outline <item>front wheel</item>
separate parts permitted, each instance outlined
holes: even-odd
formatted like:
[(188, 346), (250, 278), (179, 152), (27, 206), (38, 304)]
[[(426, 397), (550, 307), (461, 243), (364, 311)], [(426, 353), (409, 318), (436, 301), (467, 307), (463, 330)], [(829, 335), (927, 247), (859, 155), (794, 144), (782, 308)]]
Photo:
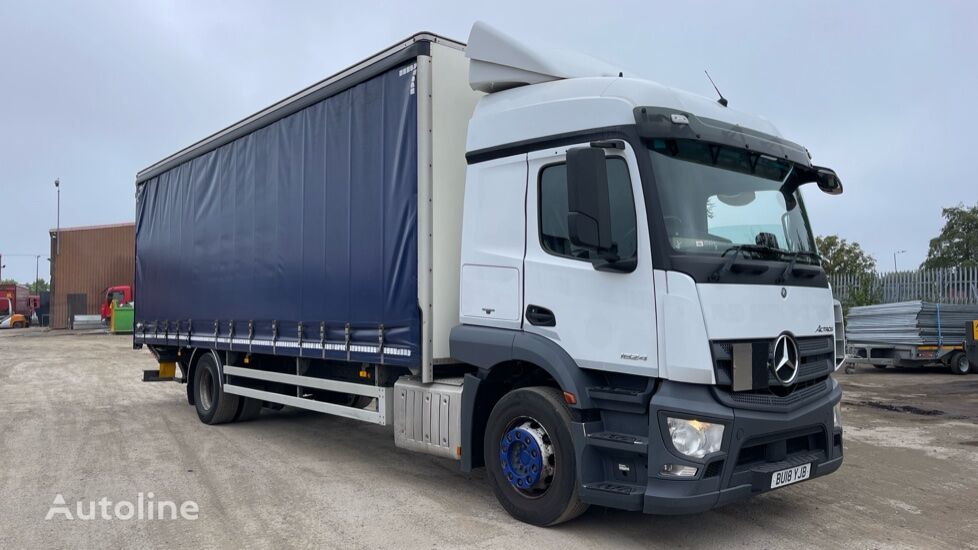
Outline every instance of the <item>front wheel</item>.
[(570, 432), (571, 416), (558, 389), (546, 387), (531, 387), (515, 390), (505, 395), (494, 407), (489, 417), (484, 439), (484, 455), (489, 483), (496, 497), (509, 514), (520, 521), (539, 526), (549, 526), (567, 521), (582, 514), (589, 506), (579, 499), (576, 461)]
[(962, 375), (969, 373), (971, 369), (970, 361), (965, 353), (958, 352), (949, 360), (948, 365), (952, 373)]

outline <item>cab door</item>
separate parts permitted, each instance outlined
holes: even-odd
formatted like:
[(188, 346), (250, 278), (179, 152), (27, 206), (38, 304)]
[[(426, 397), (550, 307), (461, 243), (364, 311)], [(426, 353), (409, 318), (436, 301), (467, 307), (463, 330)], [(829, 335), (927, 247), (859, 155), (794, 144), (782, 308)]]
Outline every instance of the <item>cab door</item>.
[(538, 151), (528, 155), (524, 289), (523, 329), (547, 337), (562, 347), (583, 368), (652, 376), (658, 375), (653, 279), (648, 226), (642, 196), (642, 190), (634, 152), (630, 147), (605, 149), (612, 227), (611, 236), (622, 266), (634, 259), (631, 269), (616, 271), (598, 269), (589, 258), (589, 253), (574, 246), (568, 237), (568, 216), (566, 151), (573, 147), (589, 147), (588, 142), (577, 145)]

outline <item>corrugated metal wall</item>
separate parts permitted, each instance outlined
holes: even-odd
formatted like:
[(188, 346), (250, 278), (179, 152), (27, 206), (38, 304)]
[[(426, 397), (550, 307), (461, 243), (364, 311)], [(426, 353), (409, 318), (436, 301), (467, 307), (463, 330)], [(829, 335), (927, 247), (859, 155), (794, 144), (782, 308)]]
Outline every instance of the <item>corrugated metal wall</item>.
[(86, 314), (98, 314), (103, 292), (109, 286), (134, 284), (134, 224), (115, 225), (84, 228), (62, 228), (60, 232), (60, 251), (57, 250), (55, 231), (51, 231), (52, 284), (51, 305), (51, 328), (68, 328), (68, 294), (86, 294)]

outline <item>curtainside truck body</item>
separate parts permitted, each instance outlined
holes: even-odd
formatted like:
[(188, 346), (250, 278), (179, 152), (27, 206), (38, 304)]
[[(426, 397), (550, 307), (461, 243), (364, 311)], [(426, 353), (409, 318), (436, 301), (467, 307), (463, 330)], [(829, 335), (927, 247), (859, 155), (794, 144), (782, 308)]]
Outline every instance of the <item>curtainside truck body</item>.
[(161, 366), (146, 379), (182, 381), (200, 420), (211, 425), (257, 417), (264, 406), (292, 406), (394, 427), (395, 446), (457, 460), (463, 470), (486, 466), (490, 484), (503, 507), (521, 521), (549, 526), (575, 517), (592, 504), (656, 513), (691, 513), (832, 472), (842, 463), (839, 385), (831, 378), (837, 358), (832, 294), (816, 253), (800, 187), (809, 182), (834, 195), (842, 189), (833, 171), (812, 165), (806, 149), (782, 138), (771, 124), (712, 100), (642, 80), (586, 56), (524, 45), (478, 22), (466, 44), (422, 32), (148, 167), (137, 175), (136, 268), (134, 346), (150, 348)]

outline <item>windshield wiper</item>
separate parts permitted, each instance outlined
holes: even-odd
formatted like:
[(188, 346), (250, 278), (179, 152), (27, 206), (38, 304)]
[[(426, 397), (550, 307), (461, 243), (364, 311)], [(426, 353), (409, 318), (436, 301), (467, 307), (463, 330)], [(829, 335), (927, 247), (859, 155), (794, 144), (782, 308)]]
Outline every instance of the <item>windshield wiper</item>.
[[(750, 252), (756, 254), (774, 254), (778, 256), (778, 260), (786, 252), (782, 249), (764, 245), (738, 244), (727, 248), (720, 256), (722, 258), (732, 251), (733, 253), (722, 266), (709, 276), (709, 280), (716, 282), (719, 281), (721, 273), (732, 271), (736, 265), (737, 258), (744, 252)], [(766, 272), (769, 268), (761, 265), (740, 268), (743, 270), (752, 272), (758, 274)]]
[(792, 260), (778, 278), (776, 282), (780, 284), (784, 283), (789, 273), (807, 278), (813, 277), (818, 274), (818, 269), (807, 269), (803, 270), (799, 274), (794, 268), (799, 257), (804, 257), (816, 260), (813, 265), (821, 266), (822, 257), (817, 253), (808, 251), (796, 251), (794, 252), (785, 252), (792, 256)]
[(823, 259), (817, 252), (805, 251), (795, 251), (793, 252), (788, 252), (788, 254), (792, 254), (796, 260), (799, 257), (804, 257), (808, 258), (813, 259), (820, 264)]

